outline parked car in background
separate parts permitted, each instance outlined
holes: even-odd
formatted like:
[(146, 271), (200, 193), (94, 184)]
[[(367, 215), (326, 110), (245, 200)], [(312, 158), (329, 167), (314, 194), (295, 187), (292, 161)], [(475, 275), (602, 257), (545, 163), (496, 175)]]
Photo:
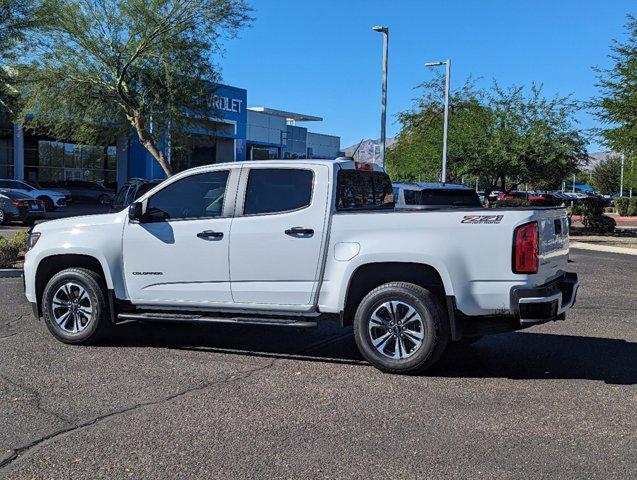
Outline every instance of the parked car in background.
[(114, 209), (121, 209), (128, 206), (141, 196), (159, 184), (164, 180), (154, 179), (156, 180), (149, 180), (136, 178), (132, 178), (127, 181), (118, 192), (113, 202), (112, 207)]
[(23, 193), (18, 192), (14, 190), (0, 189), (0, 225), (13, 221), (19, 221), (26, 225), (32, 225), (38, 219), (44, 218), (45, 214), (45, 208), (43, 202)]
[(395, 208), (400, 209), (406, 209), (419, 210), (443, 208), (456, 207), (481, 207), (481, 202), (476, 191), (472, 188), (467, 186), (447, 183), (412, 183), (396, 182), (392, 184), (394, 194)]
[(7, 189), (16, 191), (27, 195), (32, 198), (42, 201), (45, 206), (46, 211), (52, 211), (58, 208), (67, 206), (65, 195), (57, 191), (39, 188), (21, 180), (5, 179), (0, 179), (0, 189)]
[(501, 193), (497, 196), (497, 200), (499, 201), (506, 200), (529, 200), (529, 192), (521, 191), (510, 191), (512, 192), (505, 193)]
[(108, 189), (99, 183), (90, 181), (74, 180), (69, 180), (61, 182), (61, 186), (70, 191), (74, 199), (79, 201), (94, 202), (104, 205), (108, 205), (112, 203), (115, 195), (114, 191)]
[(34, 181), (30, 180), (25, 182), (37, 188), (54, 191), (64, 194), (67, 204), (71, 203), (73, 201), (71, 192), (67, 189), (62, 187), (58, 181), (48, 180), (40, 180)]

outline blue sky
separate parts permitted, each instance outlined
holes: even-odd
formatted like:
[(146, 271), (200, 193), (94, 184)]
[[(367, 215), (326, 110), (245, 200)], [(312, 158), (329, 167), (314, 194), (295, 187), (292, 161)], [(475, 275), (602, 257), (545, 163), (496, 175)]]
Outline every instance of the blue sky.
[[(635, 0), (457, 0), (451, 1), (381, 0), (253, 0), (255, 21), (252, 27), (241, 31), (238, 38), (225, 41), (225, 55), (220, 61), (224, 83), (247, 88), (249, 106), (264, 106), (321, 116), (325, 122), (299, 124), (321, 133), (341, 135), (342, 148), (365, 138), (379, 138), (382, 34), (371, 31), (370, 26), (382, 24), (390, 28), (388, 107), (388, 136), (397, 134), (396, 113), (409, 108), (417, 93), (413, 88), (433, 74), (422, 65), (427, 61), (452, 59), (452, 86), (459, 86), (469, 74), (480, 78), (479, 83), (488, 86), (494, 77), (501, 85), (543, 83), (547, 94), (573, 94), (576, 99), (585, 100), (596, 94), (594, 65), (607, 66), (611, 38), (623, 38), (627, 12), (637, 13)], [(593, 117), (583, 112), (579, 117), (583, 128), (597, 126)], [(588, 150), (595, 151), (601, 148), (594, 140)]]

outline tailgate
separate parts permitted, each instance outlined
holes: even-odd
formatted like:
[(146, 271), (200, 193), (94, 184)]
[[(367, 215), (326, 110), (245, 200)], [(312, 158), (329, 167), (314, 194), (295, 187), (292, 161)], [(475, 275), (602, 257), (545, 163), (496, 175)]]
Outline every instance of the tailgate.
[(538, 222), (539, 230), (539, 267), (538, 274), (546, 278), (547, 280), (554, 276), (559, 271), (564, 272), (567, 268), (569, 245), (568, 232), (569, 228), (566, 210), (560, 209), (545, 210), (534, 215)]

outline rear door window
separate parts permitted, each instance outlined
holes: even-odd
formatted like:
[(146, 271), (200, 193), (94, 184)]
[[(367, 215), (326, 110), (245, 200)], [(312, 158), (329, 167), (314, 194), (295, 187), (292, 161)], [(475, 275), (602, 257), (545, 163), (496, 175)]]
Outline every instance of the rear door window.
[(276, 168), (250, 169), (244, 204), (244, 215), (254, 215), (278, 213), (302, 209), (311, 204), (314, 174), (311, 170), (305, 169)]

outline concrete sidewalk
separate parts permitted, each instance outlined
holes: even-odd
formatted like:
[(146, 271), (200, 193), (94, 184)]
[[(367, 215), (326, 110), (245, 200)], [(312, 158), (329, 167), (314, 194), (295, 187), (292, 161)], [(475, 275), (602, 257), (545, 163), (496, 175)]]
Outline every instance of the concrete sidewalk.
[(577, 241), (570, 241), (570, 249), (576, 249), (593, 251), (624, 254), (631, 255), (637, 255), (637, 248), (624, 247), (609, 245), (604, 245), (592, 243), (588, 243)]

